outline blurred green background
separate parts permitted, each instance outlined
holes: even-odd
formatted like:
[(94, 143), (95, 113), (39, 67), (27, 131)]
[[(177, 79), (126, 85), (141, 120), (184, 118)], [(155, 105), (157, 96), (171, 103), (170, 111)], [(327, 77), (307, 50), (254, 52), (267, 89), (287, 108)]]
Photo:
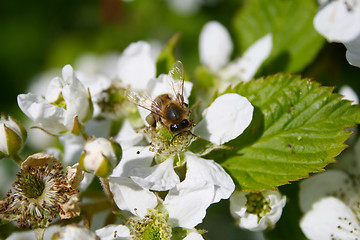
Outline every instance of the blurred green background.
[[(187, 72), (191, 73), (198, 62), (198, 38), (201, 28), (207, 21), (216, 20), (225, 25), (229, 30), (234, 38), (234, 25), (232, 21), (236, 13), (247, 1), (231, 0), (205, 0), (191, 1), (200, 3), (191, 12), (179, 14), (170, 7), (169, 1), (161, 0), (151, 1), (141, 0), (125, 2), (120, 0), (79, 0), (75, 1), (65, 0), (47, 1), (43, 0), (31, 1), (18, 0), (14, 1), (4, 1), (0, 9), (0, 27), (1, 31), (0, 44), (0, 78), (3, 85), (0, 89), (0, 112), (17, 114), (16, 99), (17, 94), (26, 92), (26, 88), (34, 76), (50, 68), (60, 68), (66, 64), (72, 64), (79, 55), (86, 52), (103, 53), (109, 51), (121, 51), (132, 42), (140, 40), (155, 40), (164, 43), (177, 33), (182, 33), (176, 51), (176, 56), (183, 61)], [(359, 77), (359, 69), (351, 66), (345, 60), (345, 47), (341, 44), (326, 44), (314, 63), (302, 72), (303, 76), (310, 77), (327, 85), (340, 85), (349, 82), (359, 93), (360, 89), (359, 84), (352, 82)], [(235, 49), (234, 55), (238, 55), (245, 49)]]

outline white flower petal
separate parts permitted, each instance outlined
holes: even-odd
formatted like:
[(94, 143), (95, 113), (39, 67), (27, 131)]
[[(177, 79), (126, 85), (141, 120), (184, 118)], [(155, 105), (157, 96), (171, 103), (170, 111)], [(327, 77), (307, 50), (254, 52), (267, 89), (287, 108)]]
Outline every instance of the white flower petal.
[(336, 1), (331, 1), (323, 7), (318, 11), (314, 18), (314, 25), (315, 29), (329, 41), (332, 42), (348, 42), (353, 40), (360, 35), (360, 24), (358, 24), (360, 21), (360, 2), (355, 0), (353, 5), (350, 1), (340, 0)]
[(70, 130), (72, 130), (75, 116), (78, 116), (79, 120), (84, 123), (88, 120), (91, 116), (89, 101), (89, 96), (88, 92), (80, 81), (74, 76), (72, 80), (70, 85), (65, 85), (62, 91), (63, 97), (66, 103), (65, 126)]
[[(347, 49), (346, 56), (347, 59), (350, 64), (355, 66), (360, 67), (360, 37), (359, 35), (356, 39), (350, 42), (346, 43), (344, 43)], [(360, 3), (359, 4), (360, 6)]]
[(177, 184), (181, 182), (178, 176), (175, 172), (173, 166), (173, 158), (170, 158), (160, 164), (150, 167), (145, 167), (135, 168), (131, 169), (129, 174), (131, 179), (138, 184), (144, 188), (157, 191), (165, 191), (173, 188)]
[(125, 85), (129, 84), (132, 88), (139, 89), (144, 89), (147, 83), (150, 79), (155, 77), (156, 71), (155, 61), (151, 55), (151, 48), (149, 44), (142, 41), (131, 44), (125, 49), (118, 62), (118, 76)]
[(97, 239), (95, 234), (87, 229), (87, 228), (79, 226), (80, 225), (66, 225), (63, 229), (59, 231), (60, 237), (60, 239), (73, 240), (84, 239), (91, 240), (95, 240)]
[(251, 122), (254, 108), (251, 104), (246, 98), (241, 96), (237, 94), (232, 93), (222, 95), (216, 99), (208, 108), (204, 110), (203, 114), (203, 118), (195, 128), (194, 133), (199, 136), (219, 145), (229, 141), (237, 137), (248, 127)]
[(182, 240), (204, 240), (204, 239), (201, 234), (200, 234), (196, 232), (191, 232)]
[(84, 172), (84, 177), (80, 184), (78, 188), (81, 191), (79, 192), (84, 191), (85, 191), (89, 185), (90, 185), (93, 180), (95, 176), (95, 175), (90, 173)]
[(299, 201), (300, 207), (304, 213), (305, 212), (312, 208), (311, 207), (313, 203), (324, 197), (332, 195), (333, 196), (351, 196), (356, 193), (354, 193), (352, 182), (349, 176), (343, 172), (338, 170), (327, 170), (326, 172), (320, 173), (313, 176), (300, 182)]
[(229, 33), (225, 27), (218, 22), (214, 21), (206, 23), (200, 34), (199, 41), (199, 48), (200, 62), (204, 65), (208, 65), (212, 71), (216, 71), (229, 62), (230, 57), (233, 50), (233, 46), (231, 38)]
[(124, 150), (131, 147), (136, 145), (137, 144), (143, 139), (143, 135), (139, 133), (136, 133), (128, 120), (125, 120), (123, 123), (122, 127), (116, 136), (115, 139), (121, 146), (123, 150)]
[(62, 79), (64, 80), (65, 84), (69, 85), (73, 83), (72, 82), (74, 78), (74, 71), (71, 65), (68, 64), (64, 66), (62, 70)]
[[(88, 76), (93, 75), (93, 76), (98, 75), (102, 75), (106, 78), (112, 79), (116, 78), (117, 74), (117, 66), (119, 54), (115, 52), (108, 52), (104, 54), (100, 55), (95, 54), (89, 52), (82, 55), (76, 59), (75, 66), (76, 72), (78, 77), (81, 81), (84, 79), (80, 79), (80, 75), (78, 75), (79, 72), (84, 73)], [(85, 87), (87, 85), (84, 83)]]
[(228, 199), (235, 189), (235, 185), (232, 179), (225, 171), (221, 166), (212, 160), (203, 159), (189, 152), (190, 153), (186, 153), (185, 158), (187, 164), (187, 168), (186, 177), (184, 181), (192, 181), (192, 179), (202, 179), (213, 185), (214, 189), (213, 188), (213, 193), (214, 197), (212, 202), (214, 203), (218, 202), (222, 199)]
[(192, 228), (201, 223), (206, 214), (206, 210), (212, 202), (213, 198), (213, 185), (199, 178), (197, 179), (193, 179), (190, 181), (184, 181), (172, 188), (167, 195), (163, 204), (168, 211), (169, 215), (169, 219), (168, 221), (173, 227), (177, 227)]
[(312, 209), (301, 219), (300, 226), (307, 238), (311, 239), (355, 239), (359, 238), (360, 234), (359, 230), (360, 226), (358, 221), (355, 215), (350, 208), (346, 206), (343, 202), (336, 198), (332, 197), (327, 197), (320, 200), (314, 204)]
[(242, 56), (229, 64), (223, 69), (219, 73), (220, 77), (226, 80), (233, 78), (239, 78), (246, 82), (252, 79), (256, 73), (258, 69), (262, 64), (269, 56), (271, 52), (272, 48), (272, 34), (268, 34), (258, 40), (254, 44), (250, 46)]
[(144, 167), (149, 167), (151, 164), (155, 155), (155, 153), (150, 151), (148, 147), (131, 147), (133, 148), (125, 149), (123, 152), (122, 158), (120, 162), (113, 171), (114, 172), (110, 175), (113, 177), (130, 177), (129, 173), (131, 169), (135, 168)]
[(45, 98), (47, 103), (55, 102), (59, 97), (63, 87), (65, 83), (64, 82), (60, 77), (56, 77), (52, 79), (48, 84), (45, 92), (40, 93), (40, 95), (44, 95)]
[(109, 183), (110, 189), (114, 196), (114, 200), (118, 207), (122, 210), (127, 210), (136, 215), (142, 218), (147, 214), (147, 209), (152, 209), (156, 207), (157, 203), (157, 198), (153, 193), (146, 189), (144, 189), (130, 179), (125, 177), (109, 177)]
[(78, 71), (77, 70), (76, 75), (82, 84), (84, 85), (85, 89), (89, 89), (91, 96), (92, 100), (95, 102), (101, 100), (103, 91), (108, 90), (111, 86), (112, 82), (108, 77), (101, 75), (97, 74), (97, 75)]
[[(26, 142), (33, 150), (38, 152), (51, 146), (55, 146), (57, 139), (55, 136), (50, 135), (46, 133), (40, 129), (36, 128), (29, 128), (32, 126), (26, 126), (27, 132), (27, 142)], [(30, 125), (27, 122), (26, 125)]]
[(132, 237), (128, 228), (124, 225), (108, 225), (95, 231), (96, 235), (102, 240), (130, 240), (133, 238)]
[(268, 191), (263, 191), (262, 194), (270, 203), (270, 208), (271, 208), (270, 212), (261, 219), (260, 222), (263, 222), (267, 227), (268, 228), (273, 228), (282, 215), (282, 211), (286, 204), (286, 197), (285, 195), (281, 195), (278, 191), (274, 191), (266, 190)]
[(350, 86), (346, 85), (345, 85), (339, 90), (339, 94), (343, 95), (345, 100), (346, 99), (354, 102), (353, 103), (353, 104), (357, 104), (359, 103), (359, 99), (356, 93)]
[(64, 125), (64, 120), (65, 110), (63, 109), (47, 103), (45, 101), (42, 97), (29, 93), (27, 94), (20, 94), (17, 98), (20, 109), (32, 120), (38, 124), (46, 130), (52, 133), (56, 134), (67, 131)]
[(61, 143), (64, 147), (64, 152), (62, 161), (68, 164), (68, 165), (72, 165), (78, 162), (83, 146), (85, 142), (83, 138), (84, 137), (74, 135), (72, 134), (67, 134), (69, 135), (60, 136), (59, 139)]

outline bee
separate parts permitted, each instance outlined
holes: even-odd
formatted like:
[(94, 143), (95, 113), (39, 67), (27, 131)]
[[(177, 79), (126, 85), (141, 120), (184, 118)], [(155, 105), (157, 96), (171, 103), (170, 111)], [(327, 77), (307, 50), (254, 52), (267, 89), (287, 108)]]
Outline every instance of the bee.
[(151, 126), (155, 128), (158, 123), (162, 125), (168, 129), (171, 133), (178, 134), (189, 130), (192, 125), (189, 119), (189, 115), (190, 113), (189, 109), (188, 104), (184, 102), (184, 98), (183, 94), (184, 88), (184, 69), (183, 64), (179, 61), (175, 62), (169, 70), (170, 82), (170, 86), (172, 90), (172, 93), (161, 94), (154, 99), (153, 100), (145, 94), (141, 94), (140, 92), (136, 92), (131, 90), (127, 90), (126, 94), (129, 100), (135, 104), (151, 112), (146, 118), (147, 123)]

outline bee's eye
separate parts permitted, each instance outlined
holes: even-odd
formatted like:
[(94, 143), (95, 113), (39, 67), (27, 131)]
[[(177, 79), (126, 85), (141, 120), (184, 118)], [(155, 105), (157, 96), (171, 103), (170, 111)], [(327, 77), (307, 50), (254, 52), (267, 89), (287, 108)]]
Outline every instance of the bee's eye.
[(190, 106), (186, 103), (184, 103), (182, 104), (186, 107)]
[(189, 122), (187, 119), (185, 119), (181, 121), (180, 124), (182, 128), (188, 127), (190, 123)]
[(170, 127), (170, 131), (173, 133), (177, 132), (179, 129), (179, 128), (178, 124), (172, 124)]

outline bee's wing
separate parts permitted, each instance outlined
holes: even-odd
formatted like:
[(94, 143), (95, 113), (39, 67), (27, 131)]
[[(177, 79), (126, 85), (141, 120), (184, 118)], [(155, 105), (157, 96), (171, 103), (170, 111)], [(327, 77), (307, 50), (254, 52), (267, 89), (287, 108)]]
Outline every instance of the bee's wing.
[(153, 101), (149, 95), (142, 91), (136, 91), (128, 89), (127, 89), (125, 93), (129, 101), (133, 103), (158, 115), (162, 117), (161, 111), (161, 107), (156, 103), (158, 102)]
[(178, 101), (182, 104), (183, 104), (184, 100), (183, 94), (184, 88), (184, 76), (185, 74), (184, 67), (181, 61), (176, 61), (172, 66), (169, 71), (170, 79), (170, 85), (174, 93), (174, 95)]

